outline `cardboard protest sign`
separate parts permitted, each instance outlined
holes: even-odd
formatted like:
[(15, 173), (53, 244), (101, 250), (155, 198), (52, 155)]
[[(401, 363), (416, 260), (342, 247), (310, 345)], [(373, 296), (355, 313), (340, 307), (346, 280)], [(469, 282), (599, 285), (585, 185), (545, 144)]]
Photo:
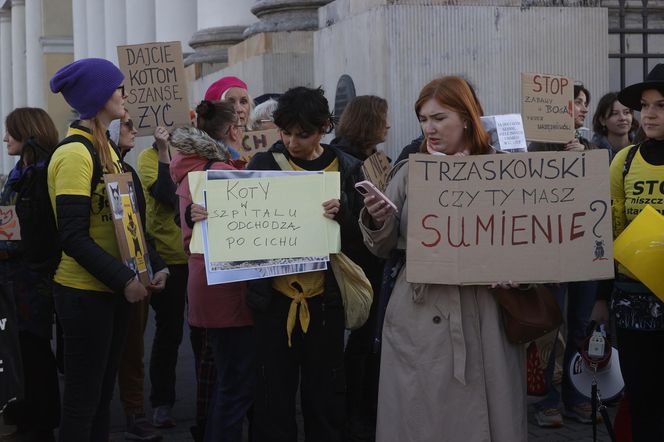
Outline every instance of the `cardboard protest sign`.
[(385, 190), (388, 175), (391, 169), (391, 165), (389, 160), (383, 152), (377, 151), (365, 160), (362, 165), (362, 170), (365, 177), (368, 180), (380, 190)]
[(20, 227), (18, 217), (15, 210), (15, 206), (0, 206), (0, 240), (20, 240)]
[(257, 152), (265, 152), (276, 142), (280, 140), (279, 129), (268, 129), (261, 131), (248, 131), (244, 133), (242, 145), (241, 159), (248, 162)]
[(287, 175), (261, 178), (245, 178), (208, 181), (206, 185), (206, 203), (208, 214), (207, 224), (210, 262), (215, 262), (327, 256), (330, 248), (328, 230), (330, 225), (326, 222), (321, 205), (325, 198), (325, 173), (304, 173), (292, 172)]
[(130, 172), (121, 174), (104, 174), (104, 180), (109, 201), (111, 205), (117, 242), (123, 263), (136, 273), (141, 283), (147, 286), (151, 282), (153, 274), (150, 264), (147, 246), (143, 230), (135, 192), (135, 186)]
[(521, 73), (522, 85), (522, 111), (525, 134), (527, 140), (531, 141), (561, 143), (566, 143), (574, 139), (573, 102), (574, 97), (573, 90), (573, 81), (567, 77), (534, 73)]
[(656, 295), (664, 302), (664, 273), (662, 269), (664, 265), (664, 244), (662, 232), (664, 232), (664, 216), (648, 204), (630, 223), (614, 242), (615, 258)]
[(609, 180), (606, 151), (595, 150), (584, 152), (552, 152), (486, 155), (463, 157), (423, 155), (410, 156), (409, 166), (408, 205), (407, 276), (409, 282), (452, 284), (488, 284), (502, 281), (529, 282), (555, 282), (605, 279), (613, 277), (612, 233), (610, 210)]
[(490, 144), (499, 151), (508, 152), (523, 152), (527, 151), (527, 146), (522, 119), (520, 114), (507, 114), (505, 115), (484, 116), (480, 118), (482, 124), (491, 137)]
[(153, 135), (156, 126), (164, 126), (170, 128), (190, 125), (190, 121), (186, 77), (185, 76), (181, 45), (180, 41), (121, 46), (117, 47), (118, 57), (120, 68), (125, 76), (124, 86), (127, 97), (125, 104), (133, 120), (139, 136)]

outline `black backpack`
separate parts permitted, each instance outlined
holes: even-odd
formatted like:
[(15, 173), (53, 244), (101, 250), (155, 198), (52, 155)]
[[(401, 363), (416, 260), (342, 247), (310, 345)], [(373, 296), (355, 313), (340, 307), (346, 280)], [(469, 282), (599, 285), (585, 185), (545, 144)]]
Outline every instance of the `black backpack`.
[[(34, 160), (34, 166), (28, 169), (17, 183), (13, 187), (17, 193), (16, 206), (16, 213), (19, 219), (22, 247), (23, 259), (32, 270), (45, 274), (52, 275), (55, 271), (61, 259), (62, 249), (60, 243), (56, 221), (48, 190), (47, 175), (48, 166), (52, 155), (31, 138), (23, 147), (22, 156), (29, 152)], [(75, 134), (67, 137), (58, 144), (54, 150), (65, 144), (76, 142), (82, 143), (90, 153), (93, 161), (93, 174), (91, 182), (91, 195), (102, 178), (103, 170), (96, 151), (91, 141), (84, 136)], [(37, 165), (37, 158), (46, 158), (43, 165)]]

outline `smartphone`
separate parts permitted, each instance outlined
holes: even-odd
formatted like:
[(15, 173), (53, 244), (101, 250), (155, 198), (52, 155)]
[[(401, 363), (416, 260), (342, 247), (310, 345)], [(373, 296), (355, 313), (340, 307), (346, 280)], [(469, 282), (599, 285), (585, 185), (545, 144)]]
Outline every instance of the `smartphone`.
[(386, 197), (378, 188), (373, 185), (370, 181), (365, 180), (357, 183), (355, 185), (356, 190), (363, 196), (372, 195), (378, 199), (383, 201), (390, 206), (394, 211), (397, 215), (398, 210), (395, 204)]

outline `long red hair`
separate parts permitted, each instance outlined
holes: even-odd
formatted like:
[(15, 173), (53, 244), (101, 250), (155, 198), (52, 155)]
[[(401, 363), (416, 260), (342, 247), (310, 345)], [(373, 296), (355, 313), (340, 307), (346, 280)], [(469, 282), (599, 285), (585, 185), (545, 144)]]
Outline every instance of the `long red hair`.
[[(471, 155), (486, 154), (492, 151), (489, 143), (490, 137), (481, 123), (480, 118), (483, 114), (483, 110), (472, 88), (465, 79), (457, 76), (446, 76), (434, 80), (423, 87), (415, 104), (415, 110), (418, 115), (421, 108), (427, 100), (434, 99), (441, 105), (458, 113), (462, 120), (468, 121), (463, 135), (464, 143), (468, 148)], [(424, 149), (427, 143), (422, 143)]]

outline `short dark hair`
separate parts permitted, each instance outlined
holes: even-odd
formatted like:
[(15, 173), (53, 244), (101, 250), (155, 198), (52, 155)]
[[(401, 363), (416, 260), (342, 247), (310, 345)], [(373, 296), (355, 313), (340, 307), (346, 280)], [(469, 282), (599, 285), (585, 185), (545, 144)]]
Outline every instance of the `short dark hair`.
[(225, 101), (215, 102), (204, 100), (196, 107), (197, 119), (197, 127), (208, 134), (212, 138), (216, 140), (222, 140), (231, 124), (237, 124), (239, 119), (237, 113), (235, 112), (233, 104)]
[(285, 92), (278, 100), (278, 105), (273, 115), (274, 122), (281, 130), (289, 130), (297, 126), (302, 130), (308, 132), (324, 132), (328, 133), (332, 131), (334, 125), (333, 116), (329, 110), (328, 102), (324, 95), (323, 89), (319, 87), (315, 89), (304, 87), (295, 87)]
[(588, 106), (591, 100), (590, 92), (589, 92), (587, 88), (585, 88), (583, 84), (580, 83), (574, 84), (574, 99), (578, 98), (579, 94), (583, 91), (586, 97), (586, 106)]

